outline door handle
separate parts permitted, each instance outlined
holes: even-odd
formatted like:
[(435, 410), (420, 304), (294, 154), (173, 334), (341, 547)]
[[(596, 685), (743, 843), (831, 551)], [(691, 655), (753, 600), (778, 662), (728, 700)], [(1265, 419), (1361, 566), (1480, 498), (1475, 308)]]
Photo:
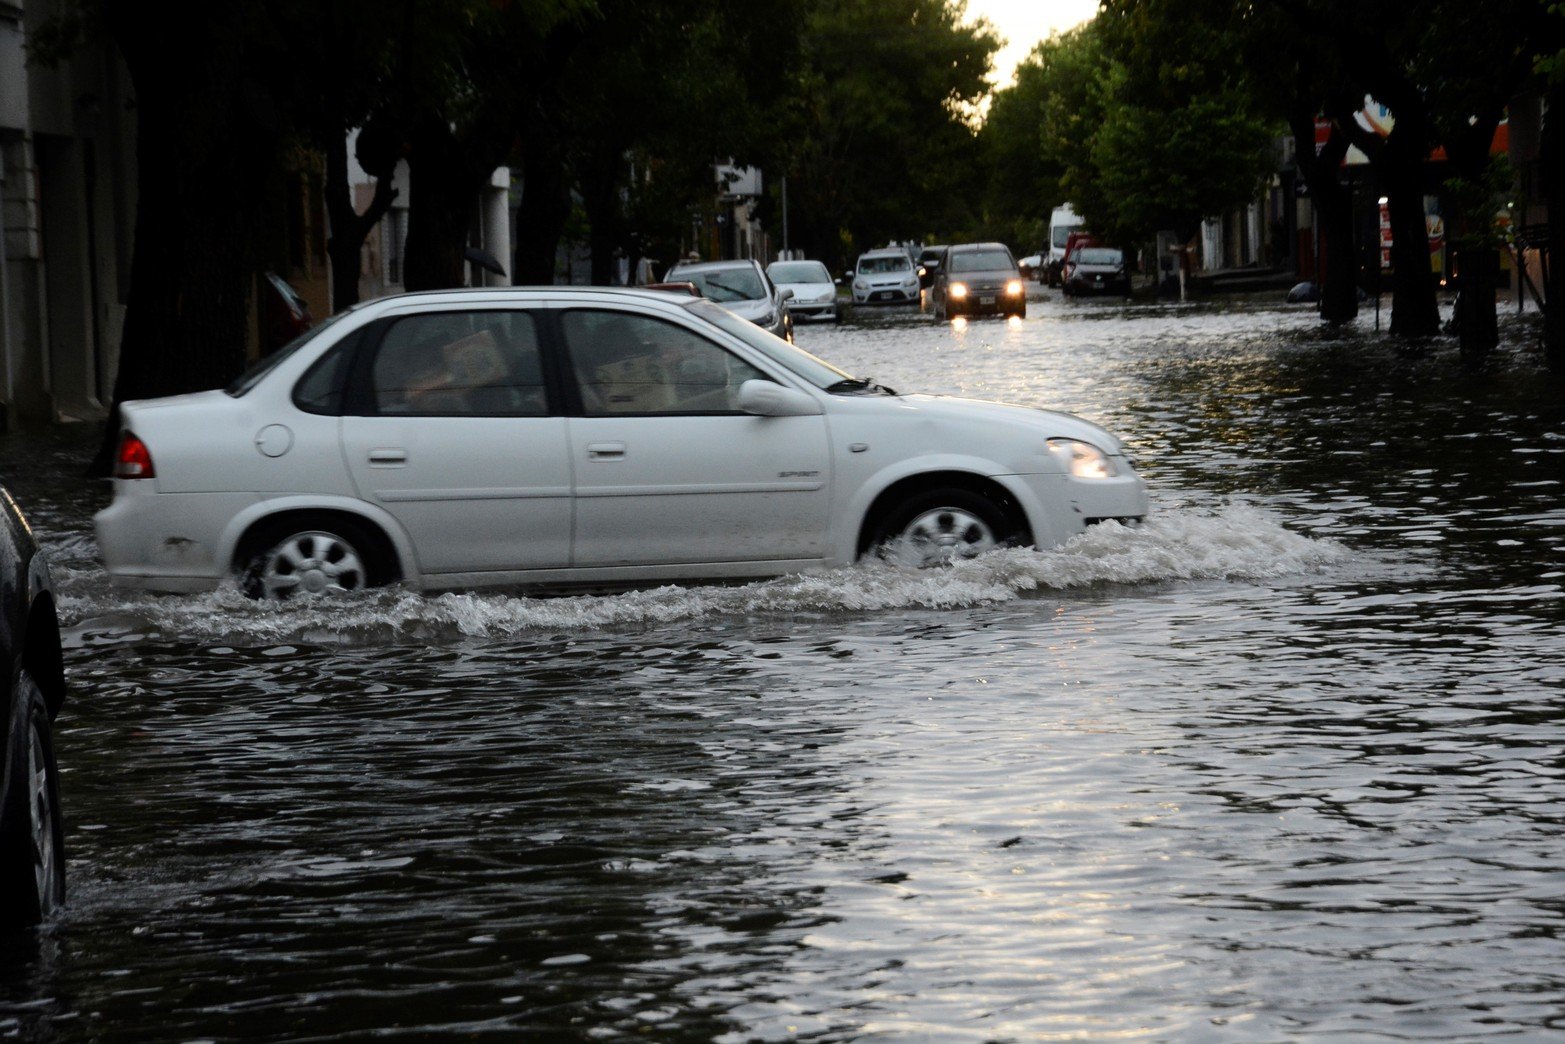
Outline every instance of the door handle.
[(368, 460), (371, 467), (401, 467), (407, 463), (407, 452), (402, 449), (383, 448), (369, 450)]
[(626, 446), (622, 443), (600, 443), (588, 444), (587, 453), (589, 461), (607, 461), (623, 459), (626, 452)]

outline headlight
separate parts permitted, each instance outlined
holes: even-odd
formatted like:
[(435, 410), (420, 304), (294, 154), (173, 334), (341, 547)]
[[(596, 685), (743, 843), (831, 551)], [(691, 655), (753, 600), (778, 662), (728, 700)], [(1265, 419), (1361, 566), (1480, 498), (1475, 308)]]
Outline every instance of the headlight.
[(949, 285), (948, 292), (950, 297), (958, 299), (964, 298), (967, 294), (968, 290), (965, 284), (958, 282), (954, 282)]
[(1007, 283), (1006, 288), (1007, 295), (1015, 296), (1024, 293), (1022, 282), (1013, 280)]
[(1070, 439), (1048, 439), (1047, 446), (1060, 461), (1068, 473), (1077, 478), (1088, 479), (1103, 479), (1117, 476), (1117, 469), (1113, 461), (1104, 453), (1090, 444)]

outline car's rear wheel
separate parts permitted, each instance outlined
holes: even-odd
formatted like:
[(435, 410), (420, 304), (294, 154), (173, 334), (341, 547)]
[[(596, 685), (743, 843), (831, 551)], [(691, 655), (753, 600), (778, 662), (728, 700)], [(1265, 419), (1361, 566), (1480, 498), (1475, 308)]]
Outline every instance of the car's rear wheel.
[(896, 507), (881, 520), (871, 544), (880, 556), (901, 565), (918, 568), (927, 568), (974, 557), (995, 548), (1015, 544), (1020, 530), (1012, 518), (991, 499), (970, 490), (955, 488), (939, 488), (917, 494)]
[(280, 600), (303, 595), (332, 595), (359, 591), (389, 582), (391, 577), (376, 542), (364, 527), (345, 519), (270, 524), (248, 541), (249, 553), (241, 556), (240, 585), (245, 594), (252, 598)]
[(13, 928), (39, 923), (65, 900), (65, 867), (62, 818), (57, 772), (49, 716), (43, 693), (29, 673), (23, 669), (17, 682), (16, 705), (9, 731), (11, 772), (5, 808), (0, 809), (0, 927)]

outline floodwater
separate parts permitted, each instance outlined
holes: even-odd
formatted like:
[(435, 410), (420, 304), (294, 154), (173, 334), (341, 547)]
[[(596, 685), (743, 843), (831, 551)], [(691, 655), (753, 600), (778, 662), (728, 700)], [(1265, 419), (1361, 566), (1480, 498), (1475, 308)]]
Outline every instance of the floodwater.
[(1309, 309), (1252, 304), (1142, 305), (1048, 299), (1024, 321), (945, 324), (899, 309), (798, 332), (801, 345), (881, 384), (1061, 407), (1122, 433), (1151, 486), (1155, 518), (1139, 530), (1104, 525), (1058, 551), (1008, 551), (930, 574), (867, 566), (767, 583), (550, 599), (382, 592), (356, 602), (257, 606), (230, 592), (191, 598), (115, 597), (97, 564), (88, 518), (105, 494), (77, 478), (91, 441), (81, 430), (0, 439), (0, 466), (52, 554), (65, 617), (72, 698), (57, 727), (68, 819), (70, 903), (60, 920), (0, 956), (0, 1035), (39, 1039), (248, 1039), (468, 1035), (591, 1041), (934, 1041), (1536, 1038), (1565, 1032), (1565, 386), (1541, 366), (1535, 322), (1508, 320), (1501, 350), (1480, 370), (1463, 369), (1449, 340), (1408, 351), (1371, 335), (1371, 313), (1347, 334), (1323, 331)]

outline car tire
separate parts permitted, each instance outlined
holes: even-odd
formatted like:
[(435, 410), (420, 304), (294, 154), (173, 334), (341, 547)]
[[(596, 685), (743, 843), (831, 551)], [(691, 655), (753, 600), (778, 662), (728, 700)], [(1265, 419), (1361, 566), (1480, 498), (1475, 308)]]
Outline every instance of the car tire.
[(384, 585), (396, 577), (380, 552), (380, 546), (362, 524), (342, 518), (284, 521), (261, 527), (246, 542), (247, 551), (239, 556), (239, 585), (246, 596), (259, 600), (284, 600), (295, 594), (343, 594)]
[(973, 557), (993, 548), (1016, 545), (1020, 529), (1006, 511), (989, 498), (967, 489), (950, 487), (932, 489), (913, 496), (893, 509), (880, 520), (870, 545), (876, 555), (897, 564), (915, 568), (927, 568)]
[(5, 763), (11, 770), (5, 807), (0, 810), (0, 929), (12, 929), (37, 924), (63, 903), (65, 896), (65, 856), (59, 784), (49, 714), (42, 691), (25, 668), (18, 677), (14, 712), (8, 730)]

